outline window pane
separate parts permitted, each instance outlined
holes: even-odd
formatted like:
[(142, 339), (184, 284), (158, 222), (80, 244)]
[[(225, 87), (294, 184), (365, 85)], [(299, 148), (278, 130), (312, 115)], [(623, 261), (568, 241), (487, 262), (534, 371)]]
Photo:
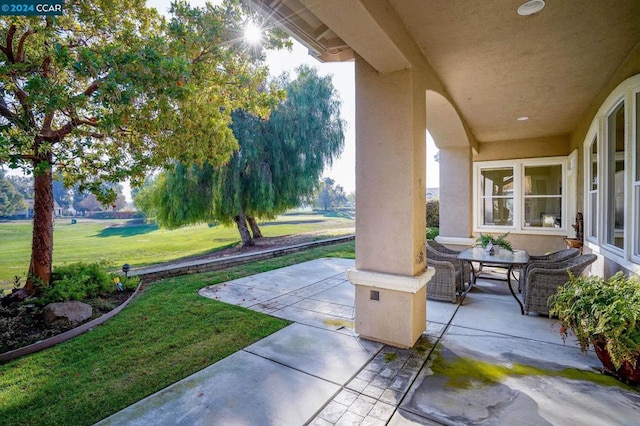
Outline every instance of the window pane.
[(483, 201), (483, 225), (500, 226), (513, 226), (513, 198), (508, 198), (486, 197)]
[(562, 195), (562, 165), (554, 165), (552, 166), (529, 166), (525, 167), (525, 195)]
[(592, 192), (589, 196), (590, 196), (590, 225), (589, 235), (594, 238), (597, 237), (597, 193)]
[(591, 190), (597, 190), (598, 180), (598, 149), (597, 138), (595, 138), (591, 145), (591, 171), (590, 182)]
[(514, 184), (514, 169), (511, 167), (503, 167), (505, 168), (481, 169), (481, 199), (483, 224), (493, 226), (513, 226), (513, 206)]
[(562, 225), (561, 213), (562, 197), (540, 197), (538, 198), (526, 198), (525, 201), (524, 225), (528, 227), (539, 227), (560, 228)]
[[(640, 183), (640, 93), (636, 93), (636, 110), (635, 127), (636, 131), (635, 152), (635, 156), (636, 172), (635, 181)], [(637, 210), (636, 209), (636, 214), (640, 214)]]
[(496, 196), (511, 195), (513, 194), (513, 168), (501, 168), (499, 169), (483, 169), (481, 172), (482, 175), (481, 180), (481, 189), (483, 197), (492, 195)]
[(598, 140), (596, 135), (591, 143), (590, 151), (590, 175), (588, 176), (590, 188), (589, 195), (589, 209), (588, 213), (589, 229), (589, 236), (597, 239), (598, 209), (598, 165), (599, 167), (598, 158)]
[(624, 103), (621, 103), (611, 114), (608, 118), (608, 171), (607, 175), (608, 181), (607, 186), (608, 190), (607, 197), (607, 242), (619, 248), (624, 248), (624, 202), (625, 198), (624, 185), (624, 179), (625, 165), (624, 156), (625, 152), (624, 141)]
[(635, 185), (635, 202), (634, 209), (633, 213), (636, 219), (636, 227), (635, 240), (634, 255), (640, 256), (640, 185)]
[(635, 163), (636, 167), (635, 176), (635, 201), (631, 214), (636, 218), (635, 231), (635, 238), (634, 255), (640, 256), (640, 93), (636, 93), (636, 115), (634, 124), (636, 133), (635, 148)]

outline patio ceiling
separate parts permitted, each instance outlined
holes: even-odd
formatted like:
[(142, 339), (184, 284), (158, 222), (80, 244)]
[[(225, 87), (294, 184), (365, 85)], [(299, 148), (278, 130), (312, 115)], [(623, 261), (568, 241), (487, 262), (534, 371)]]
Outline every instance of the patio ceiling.
[[(481, 1), (459, 0), (250, 0), (279, 21), (321, 61), (341, 61), (354, 59), (354, 51), (382, 73), (406, 68), (412, 62), (411, 49), (407, 50), (407, 38), (412, 39), (410, 44), (425, 57), (477, 140), (483, 143), (569, 134), (632, 50), (640, 41), (640, 0), (548, 0), (543, 11), (531, 16), (519, 16), (515, 11), (525, 0), (491, 0)], [(520, 116), (530, 117), (528, 121), (517, 121)]]

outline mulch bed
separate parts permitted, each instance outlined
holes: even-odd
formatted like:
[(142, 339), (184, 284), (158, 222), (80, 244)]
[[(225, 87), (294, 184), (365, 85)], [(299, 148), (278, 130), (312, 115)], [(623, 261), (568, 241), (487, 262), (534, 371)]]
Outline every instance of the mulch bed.
[[(60, 334), (77, 326), (72, 324), (56, 325), (49, 325), (45, 323), (42, 312), (44, 308), (30, 303), (23, 304), (15, 303), (8, 306), (0, 306), (0, 354), (32, 344)], [(133, 292), (124, 291), (103, 295), (99, 298), (81, 301), (93, 306), (93, 316), (88, 321), (99, 317), (109, 312), (126, 301)]]

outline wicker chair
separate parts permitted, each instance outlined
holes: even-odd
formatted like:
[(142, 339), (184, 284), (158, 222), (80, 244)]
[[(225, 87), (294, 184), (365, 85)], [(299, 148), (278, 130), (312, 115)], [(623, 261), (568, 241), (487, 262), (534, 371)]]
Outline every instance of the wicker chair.
[(464, 292), (464, 286), (461, 279), (461, 268), (456, 268), (453, 263), (447, 260), (438, 260), (430, 258), (427, 254), (428, 265), (435, 268), (435, 274), (427, 284), (427, 298), (430, 299), (449, 301), (455, 304), (457, 294)]
[(579, 275), (591, 264), (598, 258), (595, 254), (587, 254), (570, 258), (560, 262), (538, 262), (530, 263), (526, 269), (526, 280), (523, 286), (523, 298), (525, 315), (531, 311), (548, 315), (549, 311), (547, 303), (550, 296), (556, 293), (558, 288), (568, 281), (570, 273), (575, 276)]
[(447, 260), (453, 263), (456, 269), (460, 269), (460, 265), (462, 264), (462, 283), (465, 284), (470, 282), (471, 272), (471, 268), (468, 262), (461, 262), (457, 259), (460, 252), (449, 248), (433, 240), (427, 240), (427, 258), (438, 260)]
[(581, 253), (580, 249), (574, 248), (568, 248), (548, 254), (539, 256), (533, 255), (530, 256), (530, 263), (537, 262), (560, 262), (580, 255)]
[(458, 255), (461, 252), (447, 247), (445, 245), (441, 244), (434, 240), (427, 240), (427, 244), (428, 244), (437, 251), (446, 254)]
[(568, 248), (548, 254), (544, 255), (531, 255), (530, 258), (529, 263), (521, 272), (519, 282), (519, 292), (526, 284), (526, 279), (527, 273), (529, 266), (535, 263), (544, 263), (549, 262), (554, 263), (561, 262), (566, 260), (580, 255), (581, 251), (576, 248)]

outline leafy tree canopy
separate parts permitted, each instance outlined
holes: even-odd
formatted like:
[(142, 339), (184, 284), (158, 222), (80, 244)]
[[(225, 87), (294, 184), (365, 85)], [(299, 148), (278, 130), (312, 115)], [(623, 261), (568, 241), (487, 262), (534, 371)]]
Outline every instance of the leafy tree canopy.
[(273, 109), (267, 120), (244, 110), (233, 111), (231, 128), (241, 147), (224, 167), (216, 167), (210, 164), (189, 166), (179, 163), (159, 176), (153, 186), (137, 195), (135, 204), (165, 227), (176, 227), (192, 223), (216, 221), (237, 224), (245, 244), (252, 244), (251, 238), (241, 230), (246, 227), (244, 216), (248, 219), (255, 234), (259, 233), (254, 218), (268, 218), (297, 206), (303, 201), (312, 198), (322, 172), (342, 150), (344, 142), (344, 122), (340, 117), (340, 101), (329, 77), (320, 77), (314, 68), (301, 66), (294, 81), (286, 73), (274, 81), (288, 95)]
[[(264, 86), (267, 70), (260, 66), (261, 52), (254, 52), (238, 38), (247, 15), (240, 1), (229, 0), (219, 6), (208, 5), (201, 9), (191, 7), (184, 1), (174, 2), (171, 9), (172, 17), (168, 23), (153, 9), (146, 8), (144, 0), (117, 1), (105, 0), (65, 1), (63, 16), (34, 17), (0, 16), (0, 163), (29, 171), (44, 171), (55, 165), (68, 187), (77, 183), (100, 194), (100, 181), (119, 181), (129, 177), (139, 184), (148, 168), (161, 165), (168, 160), (217, 164), (226, 161), (237, 145), (229, 126), (231, 110), (242, 108), (264, 114), (274, 100)], [(268, 38), (268, 46), (282, 46), (284, 42), (276, 35)]]
[[(263, 115), (280, 96), (264, 86), (268, 70), (262, 65), (260, 53), (238, 39), (250, 12), (240, 0), (225, 0), (221, 5), (192, 8), (184, 0), (172, 3), (171, 18), (168, 22), (142, 0), (67, 0), (62, 16), (0, 16), (0, 163), (34, 174), (34, 227), (31, 262), (24, 293), (35, 294), (34, 278), (45, 286), (50, 282), (53, 244), (53, 205), (52, 174), (59, 173), (68, 189), (78, 183), (80, 191), (87, 190), (95, 194), (101, 203), (112, 203), (117, 197), (116, 191), (105, 189), (102, 182), (117, 182), (130, 178), (134, 186), (142, 182), (147, 171), (170, 162), (223, 164), (238, 146), (230, 129), (231, 111), (241, 108)], [(279, 47), (287, 44), (280, 31), (272, 31), (262, 46)]]

